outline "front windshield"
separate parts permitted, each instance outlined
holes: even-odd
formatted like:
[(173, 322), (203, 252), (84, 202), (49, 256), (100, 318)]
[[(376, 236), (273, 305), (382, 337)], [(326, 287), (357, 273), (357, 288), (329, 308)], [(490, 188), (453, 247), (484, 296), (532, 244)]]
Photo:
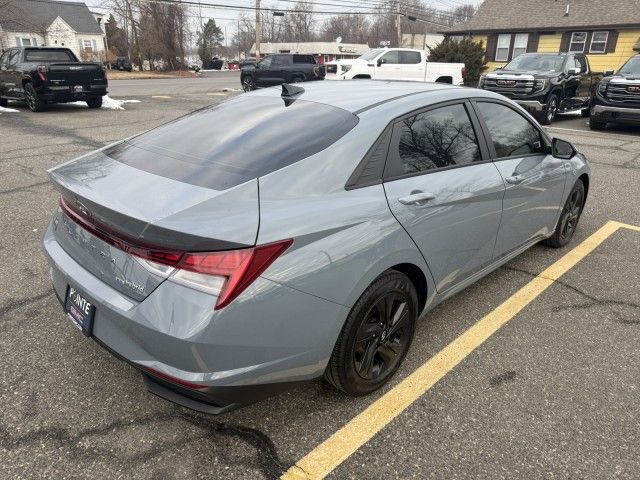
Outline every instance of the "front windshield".
[(533, 54), (531, 55), (521, 55), (515, 58), (504, 67), (504, 70), (508, 70), (512, 71), (517, 70), (540, 71), (560, 71), (565, 57), (558, 55), (539, 55)]
[(385, 50), (383, 49), (376, 49), (368, 52), (358, 58), (366, 61), (370, 61), (373, 60)]
[(637, 57), (633, 57), (624, 64), (620, 70), (619, 73), (623, 75), (640, 75), (640, 56), (635, 56)]

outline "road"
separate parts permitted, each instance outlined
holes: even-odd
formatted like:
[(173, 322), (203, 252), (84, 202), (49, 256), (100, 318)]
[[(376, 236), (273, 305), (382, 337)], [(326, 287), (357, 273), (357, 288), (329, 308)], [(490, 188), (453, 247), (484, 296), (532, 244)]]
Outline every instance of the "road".
[[(414, 372), (503, 303), (516, 302), (508, 322), (422, 394), (342, 462), (333, 461), (328, 478), (637, 478), (640, 470), (640, 350), (637, 345), (640, 332), (640, 231), (621, 227), (587, 253), (580, 254), (578, 263), (526, 304), (513, 295), (564, 256), (611, 220), (640, 226), (640, 132), (627, 129), (590, 133), (581, 118), (563, 119), (549, 131), (572, 142), (591, 159), (593, 178), (589, 199), (573, 243), (562, 251), (536, 246), (420, 319), (412, 350), (388, 389), (370, 396), (354, 399), (339, 395), (319, 381), (224, 416), (209, 417), (173, 405), (146, 392), (138, 373), (80, 334), (63, 314), (51, 288), (40, 239), (59, 198), (47, 180), (44, 170), (99, 147), (225, 98), (233, 92), (207, 96), (206, 78), (187, 83), (143, 81), (132, 86), (113, 82), (113, 96), (141, 99), (141, 103), (125, 105), (126, 111), (93, 110), (73, 105), (56, 106), (41, 114), (32, 114), (19, 105), (17, 113), (0, 114), (0, 204), (3, 214), (0, 252), (0, 478), (66, 478), (215, 479), (276, 478), (293, 465)], [(329, 459), (340, 458), (341, 450), (329, 449)], [(342, 447), (347, 449), (356, 440), (348, 437)]]
[(240, 74), (236, 71), (220, 71), (216, 72), (206, 72), (197, 78), (174, 78), (146, 80), (113, 80), (109, 82), (109, 94), (113, 97), (129, 97), (167, 95), (186, 95), (205, 94), (219, 91), (225, 89), (240, 89)]

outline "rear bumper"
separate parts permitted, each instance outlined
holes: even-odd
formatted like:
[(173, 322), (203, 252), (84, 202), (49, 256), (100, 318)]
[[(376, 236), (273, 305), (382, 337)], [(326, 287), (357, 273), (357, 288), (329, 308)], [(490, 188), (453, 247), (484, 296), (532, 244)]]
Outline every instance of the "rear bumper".
[[(59, 299), (64, 299), (69, 284), (79, 287), (96, 308), (92, 337), (107, 349), (143, 372), (147, 386), (152, 393), (189, 408), (208, 413), (222, 413), (259, 400), (298, 383), (314, 379), (322, 375), (348, 311), (346, 307), (290, 288), (260, 277), (233, 302), (222, 310), (214, 311), (216, 297), (166, 281), (162, 283), (142, 301), (138, 302), (114, 289), (90, 273), (69, 256), (55, 239), (52, 222), (44, 235), (43, 245), (50, 264), (54, 290)], [(199, 388), (184, 388), (185, 383)]]
[(59, 103), (65, 103), (77, 101), (84, 101), (88, 98), (101, 97), (108, 94), (106, 84), (104, 87), (96, 88), (98, 87), (89, 88), (82, 92), (72, 92), (67, 88), (59, 90), (48, 89), (42, 90), (39, 94), (42, 99), (48, 102)]
[(640, 108), (632, 108), (620, 107), (598, 104), (591, 108), (591, 114), (593, 118), (603, 122), (620, 123), (640, 125)]

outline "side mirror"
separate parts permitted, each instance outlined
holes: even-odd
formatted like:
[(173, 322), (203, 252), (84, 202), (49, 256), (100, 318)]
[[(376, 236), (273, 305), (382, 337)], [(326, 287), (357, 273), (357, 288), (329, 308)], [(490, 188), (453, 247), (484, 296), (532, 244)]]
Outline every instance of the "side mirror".
[(577, 67), (573, 67), (575, 68), (569, 68), (568, 73), (570, 75), (577, 75), (581, 73), (581, 69)]
[(603, 74), (604, 77), (612, 76), (614, 74), (614, 70), (605, 70)]
[(553, 138), (552, 143), (552, 155), (556, 158), (563, 159), (567, 160), (572, 158), (577, 152), (571, 143), (557, 138)]
[(378, 58), (377, 65), (379, 67), (384, 63), (385, 63), (383, 59), (381, 57), (379, 60)]

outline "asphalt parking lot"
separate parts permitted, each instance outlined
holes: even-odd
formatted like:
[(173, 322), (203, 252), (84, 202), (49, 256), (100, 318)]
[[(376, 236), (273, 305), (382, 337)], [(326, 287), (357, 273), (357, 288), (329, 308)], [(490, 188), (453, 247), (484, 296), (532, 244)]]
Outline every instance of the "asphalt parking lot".
[[(147, 393), (138, 372), (87, 339), (66, 319), (52, 291), (40, 239), (59, 198), (46, 179), (45, 169), (234, 94), (221, 89), (240, 85), (231, 73), (222, 80), (197, 79), (186, 89), (164, 80), (112, 82), (112, 97), (141, 100), (118, 110), (93, 110), (77, 105), (57, 105), (37, 115), (16, 104), (17, 113), (0, 114), (0, 204), (2, 211), (0, 252), (0, 478), (133, 478), (150, 479), (195, 478), (276, 478), (288, 471), (289, 478), (326, 475), (330, 478), (637, 478), (640, 470), (640, 272), (640, 131), (625, 127), (591, 133), (580, 116), (563, 116), (549, 132), (573, 142), (591, 161), (593, 177), (586, 208), (572, 245), (559, 251), (537, 246), (422, 317), (408, 358), (388, 388), (365, 398), (346, 398), (319, 381), (223, 416), (211, 417), (178, 407)], [(450, 346), (461, 356), (458, 362), (438, 353)], [(372, 430), (364, 431), (351, 421), (358, 415)], [(427, 362), (439, 359), (437, 376)], [(412, 395), (405, 409), (393, 409)]]

